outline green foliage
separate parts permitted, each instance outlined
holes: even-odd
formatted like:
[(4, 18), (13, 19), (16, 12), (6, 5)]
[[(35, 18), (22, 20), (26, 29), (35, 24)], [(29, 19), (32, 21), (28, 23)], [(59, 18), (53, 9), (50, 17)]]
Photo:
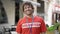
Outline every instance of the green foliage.
[(57, 29), (58, 25), (59, 27), (60, 25), (59, 23), (55, 23), (53, 26), (49, 27), (47, 27), (47, 30), (50, 31), (55, 31), (53, 30)]

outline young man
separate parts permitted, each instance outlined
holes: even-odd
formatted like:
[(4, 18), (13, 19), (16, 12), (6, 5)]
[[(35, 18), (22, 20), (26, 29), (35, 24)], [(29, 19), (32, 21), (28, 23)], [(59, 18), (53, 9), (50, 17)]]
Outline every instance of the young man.
[(26, 15), (21, 19), (19, 20), (17, 25), (16, 32), (19, 34), (41, 34), (39, 33), (45, 34), (46, 30), (46, 27), (44, 21), (41, 17), (35, 16), (33, 16), (34, 9), (33, 5), (29, 2), (25, 2), (23, 5), (23, 13)]

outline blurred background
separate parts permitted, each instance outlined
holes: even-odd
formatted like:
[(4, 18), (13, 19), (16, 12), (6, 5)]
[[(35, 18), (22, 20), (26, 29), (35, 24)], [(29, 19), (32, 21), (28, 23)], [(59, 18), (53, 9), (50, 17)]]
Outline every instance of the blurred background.
[[(34, 15), (37, 15), (43, 17), (43, 18), (45, 22), (46, 26), (50, 27), (55, 25), (55, 23), (56, 23), (60, 24), (60, 0), (4, 0), (0, 0), (0, 34), (16, 34), (16, 32), (15, 31), (18, 20), (24, 16), (23, 12), (22, 14), (22, 8), (21, 10), (22, 6), (21, 8), (23, 2), (28, 1), (28, 2), (31, 1), (32, 4), (33, 2), (34, 10)], [(52, 33), (50, 34), (60, 34), (60, 26), (56, 26), (58, 27), (53, 31), (49, 31), (45, 32), (48, 34)]]

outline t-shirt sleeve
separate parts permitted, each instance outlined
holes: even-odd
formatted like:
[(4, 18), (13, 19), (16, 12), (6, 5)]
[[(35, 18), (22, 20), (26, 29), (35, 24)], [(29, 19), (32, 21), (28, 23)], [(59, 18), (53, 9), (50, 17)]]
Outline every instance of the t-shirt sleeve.
[(40, 31), (42, 32), (46, 32), (47, 29), (45, 23), (43, 19), (41, 19), (41, 24)]
[(21, 33), (22, 31), (21, 23), (22, 19), (21, 18), (18, 22), (16, 29), (17, 34), (18, 33)]

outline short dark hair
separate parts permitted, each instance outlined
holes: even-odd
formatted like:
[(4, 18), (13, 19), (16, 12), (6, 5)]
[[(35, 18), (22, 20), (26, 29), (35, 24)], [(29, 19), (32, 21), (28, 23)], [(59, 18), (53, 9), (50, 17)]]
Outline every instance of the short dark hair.
[(31, 2), (25, 2), (24, 4), (23, 2), (22, 9), (24, 13), (24, 6), (27, 5), (31, 6), (32, 9), (34, 9), (34, 8)]

